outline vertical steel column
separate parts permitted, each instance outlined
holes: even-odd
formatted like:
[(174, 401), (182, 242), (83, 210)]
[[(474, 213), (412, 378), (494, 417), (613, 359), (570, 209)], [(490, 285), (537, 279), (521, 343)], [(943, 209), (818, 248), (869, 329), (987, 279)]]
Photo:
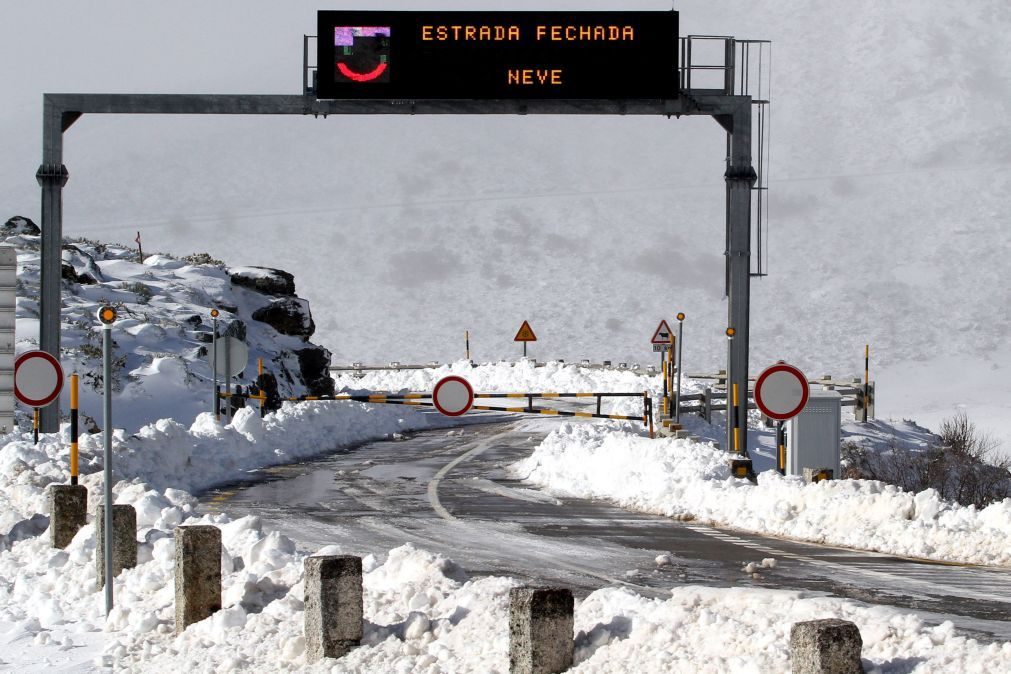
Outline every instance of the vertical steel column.
[[(43, 123), (43, 156), (36, 177), (41, 189), (41, 270), (39, 348), (60, 360), (61, 271), (62, 209), (62, 190), (68, 179), (68, 172), (63, 163), (63, 131), (77, 116), (68, 115), (66, 127), (64, 122), (65, 114), (44, 96)], [(59, 398), (41, 410), (40, 428), (43, 433), (58, 432), (59, 416)]]
[(728, 135), (730, 150), (725, 178), (727, 190), (727, 229), (728, 325), (734, 328), (734, 337), (728, 344), (727, 416), (728, 424), (735, 417), (730, 410), (733, 404), (730, 393), (736, 383), (741, 393), (738, 401), (737, 414), (742, 428), (740, 439), (742, 451), (747, 457), (747, 420), (749, 349), (751, 205), (751, 189), (757, 179), (752, 163), (751, 97), (740, 97), (740, 102), (729, 121)]

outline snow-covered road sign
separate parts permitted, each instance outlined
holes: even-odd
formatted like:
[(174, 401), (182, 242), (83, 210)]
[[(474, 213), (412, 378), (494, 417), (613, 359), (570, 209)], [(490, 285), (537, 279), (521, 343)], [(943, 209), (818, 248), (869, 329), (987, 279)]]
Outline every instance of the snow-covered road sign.
[(807, 403), (809, 396), (808, 378), (797, 368), (782, 361), (763, 370), (756, 381), (754, 395), (757, 407), (768, 417), (780, 421), (788, 420), (801, 412)]
[(433, 404), (442, 415), (453, 417), (462, 415), (468, 411), (473, 404), (474, 398), (473, 388), (466, 380), (458, 376), (452, 375), (443, 378), (437, 382), (433, 390), (432, 396)]
[(62, 369), (58, 361), (51, 355), (43, 351), (29, 351), (19, 356), (15, 362), (14, 387), (15, 397), (25, 405), (36, 408), (48, 405), (58, 397), (63, 385), (64, 377)]

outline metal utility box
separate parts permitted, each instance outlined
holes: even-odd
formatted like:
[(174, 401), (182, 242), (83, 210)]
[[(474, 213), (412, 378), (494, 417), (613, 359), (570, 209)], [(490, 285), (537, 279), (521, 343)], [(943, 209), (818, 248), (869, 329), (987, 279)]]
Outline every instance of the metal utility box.
[(825, 468), (831, 469), (835, 477), (840, 477), (841, 409), (841, 395), (835, 391), (811, 391), (809, 399), (803, 410), (787, 423), (787, 475), (803, 476), (804, 468), (820, 469)]

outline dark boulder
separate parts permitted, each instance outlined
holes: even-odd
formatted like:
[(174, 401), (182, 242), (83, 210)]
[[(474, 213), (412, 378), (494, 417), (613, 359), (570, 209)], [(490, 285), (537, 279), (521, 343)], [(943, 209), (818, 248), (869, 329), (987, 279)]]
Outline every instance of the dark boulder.
[(255, 310), (252, 315), (253, 319), (268, 324), (281, 334), (301, 337), (306, 340), (314, 333), (315, 329), (307, 301), (303, 299), (294, 298), (281, 298), (273, 300), (268, 306)]
[(251, 289), (261, 293), (285, 296), (295, 296), (295, 287), (293, 275), (283, 270), (261, 267), (237, 267), (228, 269), (229, 278), (233, 284)]
[(29, 219), (22, 216), (14, 216), (6, 221), (0, 232), (3, 236), (24, 235), (29, 235), (36, 236), (41, 234), (40, 228), (33, 222)]
[(318, 346), (312, 346), (295, 352), (298, 359), (301, 377), (307, 388), (310, 396), (333, 396), (335, 391), (335, 383), (329, 372), (331, 353), (325, 348)]

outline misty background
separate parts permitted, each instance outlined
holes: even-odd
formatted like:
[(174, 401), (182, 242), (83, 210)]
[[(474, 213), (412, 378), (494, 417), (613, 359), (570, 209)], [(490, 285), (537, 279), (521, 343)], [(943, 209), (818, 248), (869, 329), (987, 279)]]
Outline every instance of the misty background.
[[(725, 133), (711, 118), (494, 116), (233, 117), (83, 116), (65, 135), (64, 235), (131, 243), (139, 229), (146, 253), (207, 253), (230, 264), (276, 267), (295, 273), (298, 293), (310, 301), (319, 342), (334, 352), (334, 362), (446, 361), (464, 357), (464, 330), (469, 330), (475, 360), (515, 359), (522, 347), (511, 340), (525, 318), (538, 335), (531, 357), (654, 363), (649, 338), (660, 319), (685, 311), (685, 369), (711, 372), (725, 363), (726, 302), (723, 295)], [(1011, 180), (1011, 51), (1000, 48), (1011, 25), (1011, 5), (1002, 0), (873, 2), (697, 1), (676, 3), (682, 33), (773, 40), (768, 277), (752, 284), (752, 375), (781, 357), (816, 375), (862, 375), (864, 344), (870, 343), (879, 411), (932, 423), (961, 406), (1011, 445), (1011, 382), (1008, 197)], [(41, 155), (41, 105), (43, 92), (300, 93), (303, 34), (314, 34), (318, 9), (409, 9), (415, 3), (171, 2), (100, 0), (92, 3), (5, 1), (0, 22), (0, 205), (4, 219), (17, 214), (39, 221), (39, 188), (34, 177)], [(668, 2), (436, 2), (424, 9), (670, 9)]]

